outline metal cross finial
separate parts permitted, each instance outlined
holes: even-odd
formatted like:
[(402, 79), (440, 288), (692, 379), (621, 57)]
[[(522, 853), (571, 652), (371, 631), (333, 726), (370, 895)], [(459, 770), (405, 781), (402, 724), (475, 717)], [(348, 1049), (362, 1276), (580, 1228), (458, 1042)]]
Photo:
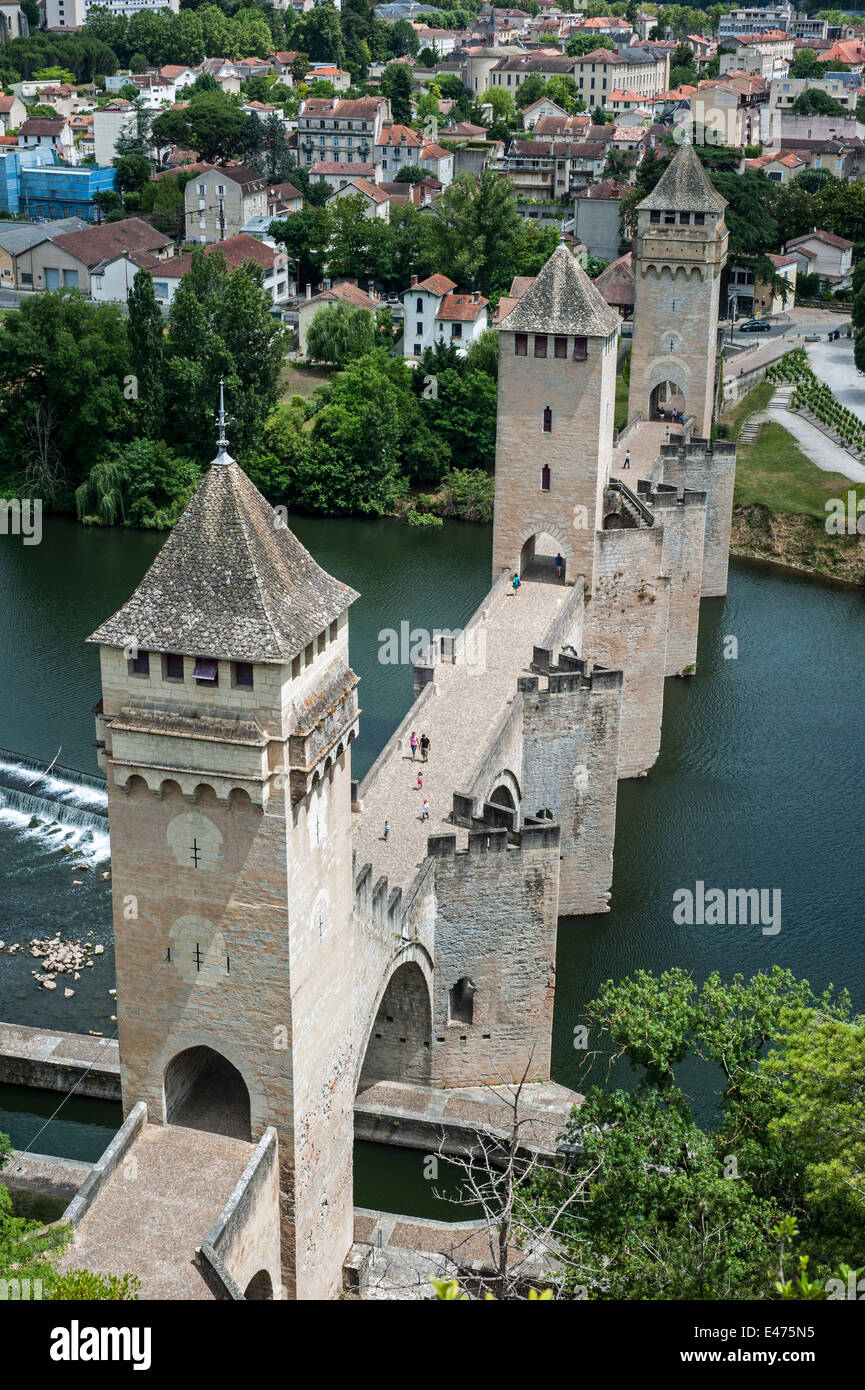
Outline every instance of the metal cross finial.
[(220, 378), (219, 410), (216, 418), (218, 429), (218, 437), (217, 441), (218, 451), (217, 456), (213, 461), (213, 465), (230, 465), (235, 462), (227, 452), (228, 441), (227, 436), (227, 425), (229, 417), (226, 416), (224, 405), (224, 379)]

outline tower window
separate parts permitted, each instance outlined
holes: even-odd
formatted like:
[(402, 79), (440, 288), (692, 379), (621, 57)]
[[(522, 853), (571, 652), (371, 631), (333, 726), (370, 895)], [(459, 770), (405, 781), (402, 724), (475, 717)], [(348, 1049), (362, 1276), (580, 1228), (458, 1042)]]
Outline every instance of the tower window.
[(198, 683), (218, 686), (218, 662), (212, 659), (196, 658), (193, 674)]
[(233, 682), (235, 686), (240, 687), (252, 688), (254, 685), (254, 671), (253, 664), (249, 662), (235, 662), (233, 665)]
[(304, 653), (304, 663), (306, 667), (310, 666), (313, 662), (314, 658), (314, 645), (311, 641), (306, 647)]
[(575, 337), (574, 342), (574, 349), (573, 356), (574, 360), (585, 360), (587, 357), (587, 339), (584, 337)]
[(298, 656), (293, 659), (292, 664), (292, 679), (298, 679), (301, 673), (301, 658)]
[(671, 211), (666, 211), (664, 215), (664, 220), (665, 224), (673, 224), (676, 220), (676, 216), (675, 212)]
[(705, 213), (694, 213), (694, 225), (698, 225), (701, 226), (705, 224)]
[(514, 341), (514, 351), (516, 355), (527, 356), (527, 345), (528, 335), (525, 333), (516, 333)]
[(182, 655), (169, 653), (163, 656), (163, 678), (166, 680), (183, 681), (184, 677), (184, 660)]
[(650, 213), (650, 221), (652, 224), (656, 224), (660, 223), (660, 211), (656, 210), (652, 210)]
[(681, 212), (679, 218), (680, 224), (685, 225), (690, 225), (691, 216), (689, 212)]
[(535, 334), (534, 339), (534, 354), (535, 358), (546, 358), (547, 354), (547, 339), (546, 335)]
[(541, 490), (549, 493), (551, 485), (551, 470), (548, 465), (544, 465), (542, 469), (541, 482)]
[(150, 673), (149, 651), (138, 651), (128, 662), (128, 674), (133, 675), (148, 677)]
[(554, 357), (558, 359), (567, 359), (567, 337), (561, 336), (556, 336), (554, 340)]
[(550, 433), (552, 429), (552, 411), (549, 406), (545, 406), (543, 412), (543, 432)]
[(322, 654), (326, 650), (327, 636), (326, 632), (323, 632), (318, 635), (317, 642), (317, 650), (318, 654)]
[(330, 625), (329, 632), (329, 640), (332, 641), (336, 640), (338, 635), (338, 620), (334, 620)]

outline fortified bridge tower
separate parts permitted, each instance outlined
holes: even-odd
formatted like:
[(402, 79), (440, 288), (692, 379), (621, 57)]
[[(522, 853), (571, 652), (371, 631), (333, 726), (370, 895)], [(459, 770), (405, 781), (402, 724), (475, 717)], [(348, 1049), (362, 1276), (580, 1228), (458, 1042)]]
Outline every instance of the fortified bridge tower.
[(119, 1035), (124, 1115), (143, 1099), (150, 1123), (181, 1125), (257, 1142), (272, 1124), (279, 1145), (283, 1281), (288, 1297), (323, 1298), (339, 1293), (342, 1262), (352, 1242), (352, 1028), (353, 890), (350, 833), (350, 743), (357, 731), (356, 678), (348, 666), (348, 608), (357, 595), (318, 566), (226, 452), (223, 438), (218, 457), (131, 599), (89, 639), (100, 645), (103, 703), (100, 718), (109, 800)]

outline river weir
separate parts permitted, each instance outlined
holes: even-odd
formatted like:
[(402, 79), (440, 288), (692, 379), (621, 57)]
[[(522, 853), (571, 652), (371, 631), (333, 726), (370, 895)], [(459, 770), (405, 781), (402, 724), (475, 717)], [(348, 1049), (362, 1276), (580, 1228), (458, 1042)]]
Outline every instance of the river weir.
[(79, 771), (0, 748), (0, 822), (19, 834), (30, 835), (46, 847), (76, 854), (92, 866), (106, 863), (110, 854), (108, 831), (107, 798), (104, 780), (96, 775)]

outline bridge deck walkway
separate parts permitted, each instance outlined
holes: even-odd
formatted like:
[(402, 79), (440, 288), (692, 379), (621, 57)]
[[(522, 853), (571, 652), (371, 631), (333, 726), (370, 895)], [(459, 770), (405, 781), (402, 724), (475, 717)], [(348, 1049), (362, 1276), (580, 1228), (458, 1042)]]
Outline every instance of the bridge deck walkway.
[(184, 1127), (147, 1124), (82, 1220), (60, 1266), (66, 1269), (84, 1268), (104, 1275), (133, 1273), (141, 1279), (141, 1299), (210, 1300), (214, 1297), (192, 1259), (221, 1211), (255, 1150), (251, 1143)]
[[(639, 421), (612, 452), (611, 474), (620, 478), (636, 492), (636, 479), (646, 477), (648, 470), (659, 457), (661, 445), (669, 440), (668, 429), (671, 435), (678, 427), (668, 422), (652, 421)], [(630, 468), (624, 469), (625, 455), (630, 450)]]
[[(515, 596), (509, 589), (498, 591), (484, 623), (485, 640), (475, 648), (476, 658), (467, 664), (437, 664), (434, 678), (437, 692), (418, 715), (417, 736), (427, 734), (431, 745), (428, 763), (413, 762), (407, 740), (381, 769), (363, 795), (363, 809), (354, 815), (354, 841), (358, 871), (367, 861), (373, 865), (373, 882), (385, 874), (390, 888), (401, 887), (404, 894), (426, 854), (427, 835), (453, 833), (454, 827), (448, 820), (454, 792), (468, 791), (489, 739), (516, 693), (517, 676), (529, 670), (533, 648), (572, 589), (554, 578), (533, 578), (529, 573)], [(429, 801), (429, 820), (420, 821), (423, 798)], [(382, 836), (386, 818), (391, 827), (387, 842)], [(423, 773), (423, 790), (417, 790), (417, 772)]]

